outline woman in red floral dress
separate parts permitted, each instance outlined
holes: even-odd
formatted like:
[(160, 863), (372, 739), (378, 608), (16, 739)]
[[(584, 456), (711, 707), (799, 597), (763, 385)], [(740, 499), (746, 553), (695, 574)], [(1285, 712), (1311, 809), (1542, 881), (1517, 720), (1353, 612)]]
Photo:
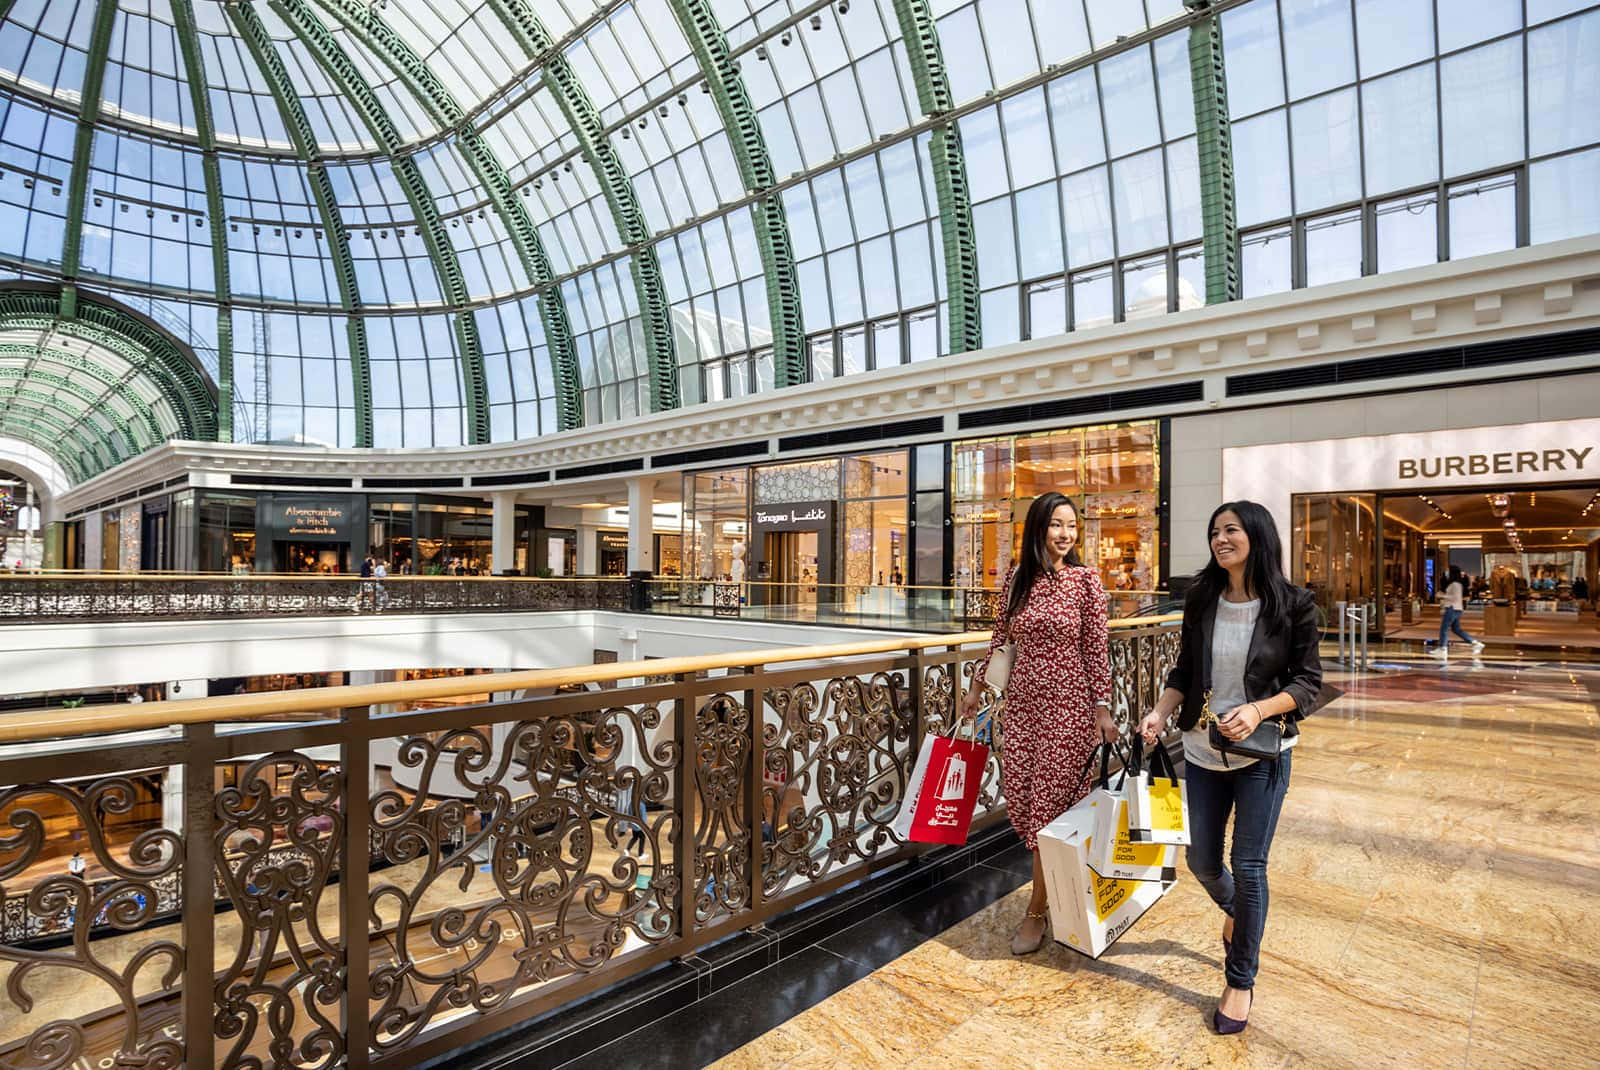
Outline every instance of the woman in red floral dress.
[(1114, 742), (1120, 734), (1110, 712), (1111, 682), (1108, 656), (1107, 599), (1097, 570), (1083, 565), (1077, 551), (1078, 515), (1074, 504), (1060, 493), (1047, 492), (1034, 500), (1025, 519), (1020, 559), (1009, 570), (989, 652), (975, 673), (975, 683), (963, 702), (967, 717), (976, 713), (990, 657), (1004, 642), (1015, 642), (1013, 662), (1005, 693), (1002, 786), (1011, 822), (1034, 857), (1032, 899), (1011, 945), (1014, 954), (1028, 954), (1042, 945), (1047, 925), (1047, 894), (1037, 847), (1037, 833), (1088, 793), (1090, 781), (1083, 773), (1091, 753), (1101, 741)]

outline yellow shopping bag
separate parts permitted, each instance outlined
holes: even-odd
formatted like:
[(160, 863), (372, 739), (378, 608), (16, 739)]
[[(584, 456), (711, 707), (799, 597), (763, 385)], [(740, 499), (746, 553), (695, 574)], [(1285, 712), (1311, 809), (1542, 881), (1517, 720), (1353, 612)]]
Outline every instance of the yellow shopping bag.
[(1147, 763), (1141, 761), (1142, 746), (1135, 738), (1132, 763), (1125, 789), (1128, 811), (1129, 836), (1130, 842), (1187, 846), (1191, 841), (1185, 782), (1180, 778), (1165, 748), (1158, 744), (1152, 749)]

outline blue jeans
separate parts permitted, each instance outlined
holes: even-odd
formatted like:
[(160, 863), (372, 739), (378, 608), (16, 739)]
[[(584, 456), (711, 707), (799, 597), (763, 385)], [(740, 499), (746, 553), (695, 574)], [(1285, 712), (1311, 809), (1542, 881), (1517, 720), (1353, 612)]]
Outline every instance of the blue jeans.
[[(1276, 761), (1259, 761), (1236, 772), (1219, 772), (1188, 764), (1186, 770), (1192, 837), (1187, 853), (1187, 866), (1227, 916), (1234, 918), (1234, 934), (1224, 970), (1228, 986), (1240, 990), (1252, 989), (1258, 968), (1260, 947), (1268, 908), (1267, 858), (1291, 775), (1292, 751), (1283, 753)], [(1232, 872), (1223, 865), (1222, 848), (1230, 811), (1235, 811), (1231, 855)]]
[(1460, 638), (1470, 644), (1476, 642), (1464, 629), (1460, 623), (1463, 611), (1447, 607), (1442, 608), (1441, 617), (1439, 645), (1444, 648), (1448, 643), (1448, 634), (1452, 631)]

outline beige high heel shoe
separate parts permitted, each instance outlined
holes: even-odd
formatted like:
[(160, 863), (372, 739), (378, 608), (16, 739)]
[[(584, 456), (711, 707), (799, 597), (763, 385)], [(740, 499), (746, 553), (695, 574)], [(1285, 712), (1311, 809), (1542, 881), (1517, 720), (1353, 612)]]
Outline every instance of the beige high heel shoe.
[(1047, 910), (1037, 912), (1029, 911), (1025, 912), (1025, 919), (1042, 919), (1046, 922), (1041, 929), (1039, 937), (1031, 942), (1027, 942), (1023, 939), (1020, 926), (1011, 943), (1011, 950), (1014, 955), (1021, 956), (1036, 952), (1042, 946), (1049, 931), (1049, 922)]

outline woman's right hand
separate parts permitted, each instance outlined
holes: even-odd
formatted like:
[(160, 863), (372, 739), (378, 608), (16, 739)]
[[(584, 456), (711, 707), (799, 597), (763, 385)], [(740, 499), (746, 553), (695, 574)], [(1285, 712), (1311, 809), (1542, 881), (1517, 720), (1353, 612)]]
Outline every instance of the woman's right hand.
[(1168, 717), (1158, 710), (1152, 709), (1144, 716), (1139, 725), (1139, 732), (1146, 743), (1153, 744), (1158, 741), (1160, 733), (1164, 727)]
[(966, 692), (961, 705), (961, 714), (963, 719), (969, 719), (975, 717), (980, 707), (984, 685), (975, 682)]

